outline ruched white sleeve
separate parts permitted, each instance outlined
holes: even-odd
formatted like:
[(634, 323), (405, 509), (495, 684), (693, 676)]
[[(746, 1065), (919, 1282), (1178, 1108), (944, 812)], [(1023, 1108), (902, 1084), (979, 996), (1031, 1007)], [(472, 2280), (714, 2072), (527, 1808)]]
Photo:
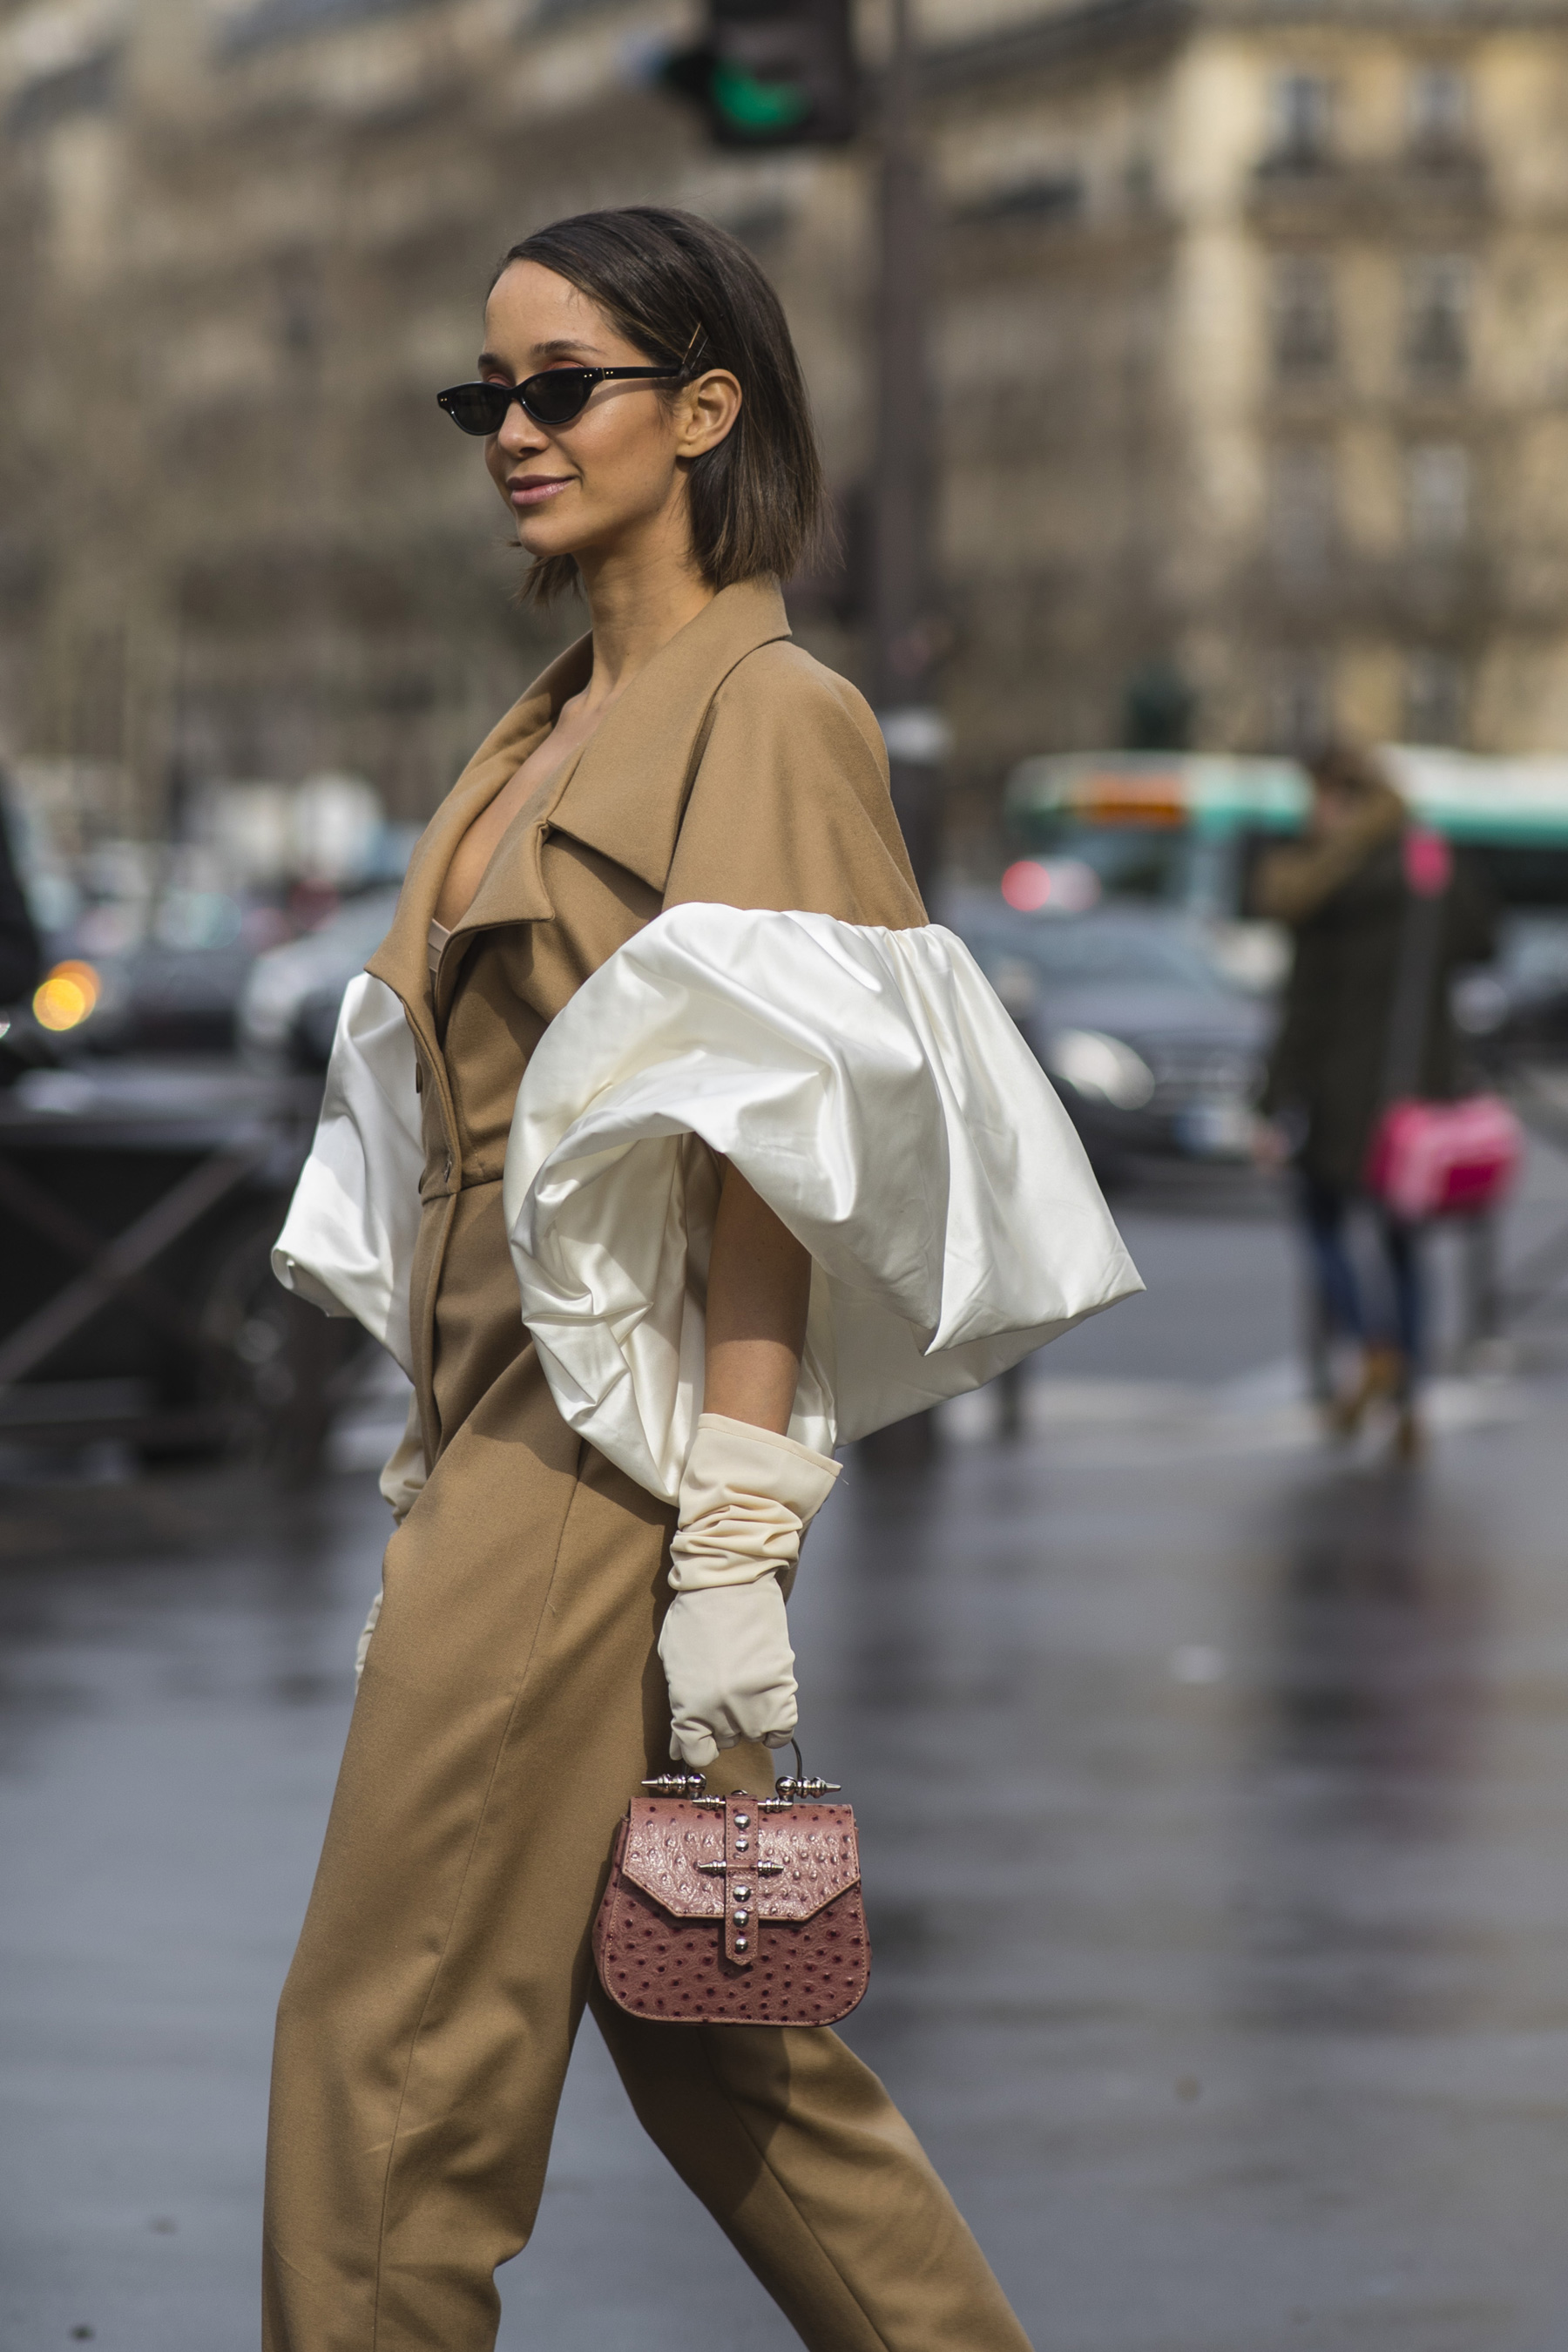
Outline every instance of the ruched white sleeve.
[(1089, 1315), (1142, 1288), (1069, 1119), (1026, 1044), (962, 942), (940, 926), (889, 930), (810, 913), (758, 912), (699, 902), (668, 909), (607, 960), (548, 1027), (521, 1088), (506, 1159), (502, 1203), (523, 1309), (557, 1405), (571, 1425), (651, 1493), (674, 1501), (701, 1408), (705, 1283), (721, 1158), (733, 1163), (812, 1255), (814, 1274), (806, 1339), (790, 1436), (819, 1453), (983, 1382)]
[(272, 1256), (273, 1271), (282, 1285), (331, 1315), (355, 1317), (412, 1375), (408, 1286), (420, 1213), (419, 1186), (424, 1162), (413, 1041), (399, 1000), (382, 982), (363, 973), (351, 982), (340, 1014), (316, 1136)]

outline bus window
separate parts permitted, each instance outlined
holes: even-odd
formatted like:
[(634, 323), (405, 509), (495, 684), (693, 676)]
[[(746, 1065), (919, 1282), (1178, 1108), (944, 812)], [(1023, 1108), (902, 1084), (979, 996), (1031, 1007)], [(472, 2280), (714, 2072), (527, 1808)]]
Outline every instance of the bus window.
[(1497, 898), (1505, 905), (1515, 907), (1568, 908), (1568, 848), (1519, 844), (1468, 844), (1471, 856), (1485, 874)]
[(1029, 828), (1030, 848), (1047, 857), (1076, 859), (1092, 867), (1106, 896), (1179, 904), (1187, 902), (1194, 844), (1187, 830), (1122, 824), (1098, 825), (1064, 812), (1037, 822)]

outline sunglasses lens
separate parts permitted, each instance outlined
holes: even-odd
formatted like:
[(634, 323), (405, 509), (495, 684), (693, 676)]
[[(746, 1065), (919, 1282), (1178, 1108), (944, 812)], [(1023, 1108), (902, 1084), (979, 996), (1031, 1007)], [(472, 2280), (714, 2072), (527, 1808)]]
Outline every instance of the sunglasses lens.
[(594, 376), (589, 370), (570, 368), (545, 372), (530, 377), (521, 388), (527, 411), (541, 424), (561, 425), (577, 416), (586, 404), (594, 386)]
[(479, 382), (456, 387), (438, 394), (438, 404), (465, 434), (485, 437), (500, 430), (510, 398), (506, 387)]

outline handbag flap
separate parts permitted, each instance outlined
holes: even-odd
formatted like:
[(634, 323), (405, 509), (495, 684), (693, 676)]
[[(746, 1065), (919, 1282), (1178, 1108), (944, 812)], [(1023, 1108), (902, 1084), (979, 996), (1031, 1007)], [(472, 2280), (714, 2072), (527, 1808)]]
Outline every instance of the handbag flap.
[[(755, 1908), (763, 1921), (804, 1921), (860, 1879), (858, 1842), (851, 1806), (796, 1804), (784, 1812), (760, 1815), (757, 1827)], [(637, 1799), (631, 1804), (620, 1871), (675, 1917), (723, 1917), (725, 1879), (722, 1868), (703, 1869), (704, 1864), (723, 1865), (725, 1815), (682, 1800)]]

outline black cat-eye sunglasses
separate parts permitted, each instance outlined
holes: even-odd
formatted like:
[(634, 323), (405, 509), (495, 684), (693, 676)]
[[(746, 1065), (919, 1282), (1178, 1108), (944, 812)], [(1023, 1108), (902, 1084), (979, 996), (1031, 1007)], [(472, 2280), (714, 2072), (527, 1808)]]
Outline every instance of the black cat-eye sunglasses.
[(564, 367), (536, 373), (516, 384), (485, 381), (465, 383), (437, 393), (437, 404), (462, 431), (475, 436), (489, 436), (500, 432), (514, 399), (539, 424), (551, 426), (563, 425), (581, 415), (599, 382), (619, 379), (672, 379), (684, 373), (684, 364), (669, 367)]

